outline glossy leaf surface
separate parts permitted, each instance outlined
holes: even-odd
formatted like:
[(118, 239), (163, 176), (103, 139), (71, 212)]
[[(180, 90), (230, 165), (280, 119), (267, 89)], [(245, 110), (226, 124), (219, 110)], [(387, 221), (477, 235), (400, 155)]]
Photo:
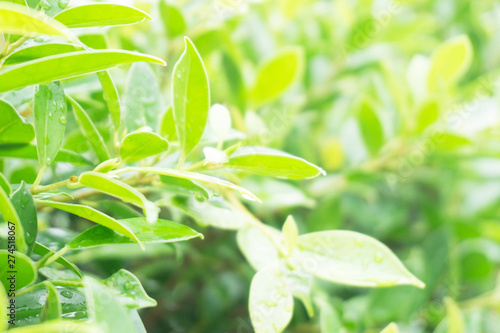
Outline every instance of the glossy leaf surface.
[(262, 175), (271, 176), (282, 178), (296, 179), (313, 178), (325, 172), (322, 169), (302, 159), (277, 150), (259, 147), (245, 147), (239, 149), (232, 154), (228, 162), (224, 165), (231, 168), (250, 172)]
[(202, 59), (192, 42), (186, 36), (185, 41), (185, 49), (183, 53), (173, 69), (172, 86), (172, 91), (173, 111), (178, 138), (184, 155), (189, 154), (199, 142), (204, 131), (207, 121), (210, 102), (210, 96), (208, 78)]
[(288, 324), (292, 317), (293, 309), (293, 298), (283, 275), (276, 272), (277, 268), (273, 267), (269, 267), (258, 272), (254, 277), (250, 286), (249, 307), (251, 321), (256, 333), (282, 332)]
[(24, 34), (35, 37), (42, 34), (61, 36), (71, 40), (75, 40), (75, 38), (64, 25), (37, 11), (30, 10), (25, 6), (24, 6), (3, 1), (0, 4), (0, 21), (3, 32), (24, 35)]
[(45, 201), (39, 200), (37, 203), (52, 207), (57, 209), (62, 210), (81, 217), (102, 225), (106, 227), (116, 231), (121, 234), (140, 244), (140, 242), (136, 235), (134, 234), (128, 226), (113, 218), (90, 207), (82, 205), (65, 203), (50, 201)]
[(72, 98), (67, 97), (71, 104), (78, 124), (80, 128), (92, 146), (96, 154), (100, 161), (108, 160), (111, 157), (108, 151), (104, 141), (94, 124), (88, 115), (82, 107)]
[(54, 18), (66, 26), (71, 28), (94, 27), (125, 25), (137, 23), (151, 18), (148, 14), (138, 9), (128, 6), (117, 4), (107, 4), (89, 4), (73, 7), (65, 10), (56, 15)]
[(124, 137), (120, 145), (120, 156), (124, 161), (133, 162), (162, 153), (166, 152), (169, 147), (168, 141), (153, 132), (135, 132), (129, 134)]
[(298, 237), (299, 261), (305, 270), (320, 278), (335, 282), (349, 285), (369, 287), (403, 285), (412, 285), (422, 288), (426, 286), (408, 271), (390, 249), (378, 241), (368, 236), (356, 232), (340, 230), (309, 233)]
[(34, 247), (38, 229), (37, 212), (35, 204), (31, 193), (28, 185), (23, 181), (20, 185), (18, 189), (12, 194), (11, 201), (18, 215), (22, 225), (25, 236), (25, 239), (27, 247), (27, 254), (29, 255)]
[(33, 125), (25, 122), (23, 120), (14, 107), (9, 103), (5, 101), (0, 99), (0, 113), (2, 116), (0, 119), (0, 143), (29, 143), (34, 140), (35, 136)]
[(65, 79), (81, 75), (92, 73), (120, 65), (140, 61), (151, 62), (165, 65), (164, 61), (158, 58), (134, 52), (115, 50), (87, 50), (55, 55), (34, 60), (16, 66), (12, 66), (0, 71), (0, 92), (23, 88), (31, 85), (44, 83), (57, 80)]
[(78, 182), (83, 185), (118, 198), (125, 202), (130, 203), (139, 207), (143, 208), (148, 221), (153, 224), (157, 220), (159, 211), (155, 204), (146, 199), (146, 197), (135, 188), (117, 179), (113, 178), (101, 173), (93, 172), (86, 172), (81, 175)]
[[(202, 237), (202, 235), (194, 230), (188, 227), (178, 223), (166, 220), (160, 219), (155, 223), (150, 225), (145, 218), (132, 218), (128, 219), (120, 220), (120, 223), (130, 229), (138, 238), (143, 243), (167, 243), (187, 240), (198, 237)], [(108, 228), (101, 226), (96, 226), (87, 230), (69, 242), (66, 246), (72, 249), (80, 249), (113, 244), (128, 244), (133, 243), (132, 240), (119, 234)]]
[(60, 82), (55, 81), (47, 85), (40, 85), (35, 88), (34, 102), (35, 128), (37, 143), (38, 160), (42, 167), (50, 166), (55, 159), (62, 145), (66, 128), (67, 116), (67, 109), (65, 93)]
[(157, 306), (157, 302), (155, 300), (148, 296), (141, 283), (135, 275), (125, 269), (121, 269), (108, 278), (101, 281), (106, 285), (111, 288), (118, 297), (121, 303), (130, 308), (137, 309)]
[(4, 64), (6, 66), (19, 64), (24, 62), (33, 60), (49, 56), (82, 50), (82, 47), (74, 44), (62, 43), (46, 43), (23, 48), (16, 51), (12, 53), (5, 59)]
[[(6, 291), (10, 291), (12, 281), (14, 281), (16, 291), (33, 283), (37, 277), (37, 271), (34, 262), (27, 256), (18, 252), (11, 253), (6, 250), (0, 250), (1, 269), (0, 270), (0, 280)], [(15, 275), (15, 280), (11, 279), (12, 275)]]

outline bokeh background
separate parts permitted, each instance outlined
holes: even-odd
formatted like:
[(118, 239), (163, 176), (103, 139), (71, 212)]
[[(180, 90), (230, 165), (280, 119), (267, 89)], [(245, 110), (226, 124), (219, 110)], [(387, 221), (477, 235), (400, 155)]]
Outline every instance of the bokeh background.
[[(378, 332), (391, 321), (397, 322), (403, 332), (451, 332), (448, 322), (464, 319), (466, 332), (498, 332), (500, 300), (497, 277), (500, 259), (500, 128), (499, 124), (500, 2), (493, 0), (350, 0), (189, 0), (163, 1), (127, 1), (151, 14), (153, 20), (131, 26), (111, 28), (99, 39), (103, 29), (81, 31), (90, 35), (86, 42), (148, 53), (167, 60), (168, 67), (152, 67), (161, 91), (161, 109), (169, 105), (171, 72), (184, 47), (183, 35), (190, 37), (198, 49), (208, 70), (212, 103), (221, 103), (231, 110), (234, 128), (247, 136), (249, 142), (282, 149), (322, 167), (328, 175), (309, 181), (288, 181), (259, 177), (245, 177), (241, 183), (264, 200), (264, 204), (249, 207), (263, 222), (280, 228), (287, 215), (293, 214), (302, 233), (333, 229), (353, 230), (371, 235), (388, 245), (415, 275), (428, 285), (423, 291), (413, 287), (355, 288), (316, 281), (316, 315), (310, 319), (300, 302), (296, 302), (293, 320), (286, 332)], [(248, 317), (248, 289), (254, 272), (238, 249), (234, 232), (196, 226), (205, 236), (205, 240), (151, 247), (146, 254), (131, 248), (98, 248), (71, 256), (72, 261), (103, 277), (123, 267), (133, 271), (141, 280), (150, 296), (158, 300), (158, 306), (140, 312), (148, 332), (253, 332)], [(287, 52), (300, 53), (297, 72), (290, 87), (281, 95), (258, 105), (247, 98), (261, 66)], [(428, 80), (434, 65), (454, 73), (444, 85)], [(97, 92), (85, 107), (93, 119), (99, 121), (102, 97)], [(67, 149), (83, 152), (89, 149), (77, 134), (66, 142)], [(127, 89), (126, 70), (113, 70), (122, 93)], [(470, 47), (464, 56), (459, 48), (447, 48), (455, 43)], [(284, 62), (276, 76), (285, 75), (291, 65)], [(24, 179), (36, 165), (26, 165), (21, 175)], [(183, 216), (183, 222), (195, 226), (191, 219)]]

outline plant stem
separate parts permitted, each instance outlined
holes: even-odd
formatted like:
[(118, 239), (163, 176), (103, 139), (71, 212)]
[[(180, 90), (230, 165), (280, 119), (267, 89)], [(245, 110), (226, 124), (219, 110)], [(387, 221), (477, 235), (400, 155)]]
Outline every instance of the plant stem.
[(41, 181), (44, 173), (46, 169), (46, 166), (42, 166), (39, 171), (35, 180), (31, 188), (32, 193), (37, 188)]
[(202, 160), (198, 162), (188, 166), (182, 170), (186, 171), (191, 171), (199, 168), (204, 166), (205, 162), (205, 160)]
[(54, 191), (60, 188), (65, 187), (71, 182), (70, 179), (67, 179), (62, 181), (48, 185), (44, 186), (40, 186), (36, 185), (36, 180), (35, 183), (30, 190), (32, 194), (38, 194), (43, 192), (47, 192)]
[(181, 168), (185, 161), (186, 157), (184, 153), (182, 153), (177, 166), (177, 169), (181, 169)]
[(8, 55), (18, 47), (22, 45), (22, 44), (31, 37), (28, 36), (23, 36), (15, 42), (9, 45), (6, 51), (6, 55)]
[(261, 231), (275, 246), (282, 257), (286, 257), (287, 253), (280, 242), (273, 237), (267, 228), (267, 226), (263, 223), (256, 217), (242, 204), (240, 200), (235, 197), (231, 192), (225, 192), (226, 196), (230, 202), (234, 205), (249, 217), (249, 221), (251, 225), (255, 227)]
[(61, 249), (53, 255), (48, 258), (47, 260), (40, 265), (39, 266), (37, 262), (37, 268), (39, 268), (44, 267), (49, 265), (58, 259), (63, 255), (71, 249), (68, 249), (70, 248), (64, 247)]

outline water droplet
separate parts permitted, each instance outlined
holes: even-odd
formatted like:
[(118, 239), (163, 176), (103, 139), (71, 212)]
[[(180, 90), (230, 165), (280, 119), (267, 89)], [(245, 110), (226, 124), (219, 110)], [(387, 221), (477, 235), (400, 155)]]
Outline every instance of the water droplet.
[(125, 291), (126, 290), (130, 290), (134, 288), (133, 287), (131, 283), (130, 282), (126, 282), (124, 286)]
[(61, 295), (67, 298), (72, 298), (73, 296), (73, 294), (69, 291), (63, 291), (62, 290)]
[(49, 112), (49, 115), (48, 115), (50, 119), (53, 119), (53, 113), (51, 112)]
[(35, 118), (38, 119), (39, 117), (39, 112), (38, 108), (35, 107)]
[(377, 251), (375, 254), (374, 259), (376, 263), (380, 263), (384, 260), (383, 259), (381, 252)]
[(50, 139), (49, 136), (46, 136), (45, 139), (45, 144), (49, 144), (50, 143)]
[(67, 5), (69, 1), (70, 0), (59, 0), (58, 3), (59, 8), (64, 9)]
[(51, 158), (50, 157), (46, 159), (47, 165), (50, 166), (52, 162)]
[(360, 247), (363, 247), (364, 245), (360, 238), (355, 238), (354, 241), (355, 244)]
[(65, 116), (63, 115), (62, 114), (59, 118), (59, 122), (64, 125), (65, 125), (67, 121)]
[(176, 75), (179, 79), (181, 76), (181, 75), (180, 71), (177, 71)]

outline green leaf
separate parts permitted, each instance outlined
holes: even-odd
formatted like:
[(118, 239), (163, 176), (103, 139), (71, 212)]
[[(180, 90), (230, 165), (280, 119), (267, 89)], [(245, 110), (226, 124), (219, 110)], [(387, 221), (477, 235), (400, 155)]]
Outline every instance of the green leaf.
[(12, 252), (5, 250), (0, 250), (0, 280), (8, 294), (12, 288), (11, 287), (11, 280), (9, 280), (15, 270), (15, 291), (31, 284), (37, 279), (37, 271), (34, 262), (27, 256), (19, 252)]
[(452, 133), (443, 132), (439, 132), (435, 131), (429, 138), (429, 142), (434, 144), (433, 149), (440, 152), (449, 152), (455, 150), (460, 149), (472, 144), (471, 140), (463, 136)]
[[(33, 327), (32, 325), (39, 324), (41, 320), (41, 316), (47, 295), (46, 287), (42, 282), (32, 286), (30, 291), (22, 295), (18, 295), (16, 298), (17, 311), (16, 312), (16, 325), (30, 325), (29, 327)], [(66, 281), (62, 282), (63, 286), (60, 285), (59, 281), (51, 281), (56, 287), (62, 307), (62, 317), (70, 317), (71, 319), (84, 320), (88, 319), (87, 312), (87, 305), (84, 295), (79, 291), (82, 289), (75, 286), (66, 286), (74, 284), (80, 286), (82, 282)], [(74, 331), (71, 327), (66, 327), (66, 330), (54, 331), (58, 333), (65, 332), (77, 332), (76, 327)], [(42, 329), (46, 326), (36, 325), (35, 327)], [(74, 325), (78, 323), (75, 321), (70, 321)], [(60, 321), (58, 321), (51, 321), (52, 324)], [(44, 271), (48, 267), (43, 267)]]
[(23, 121), (21, 117), (13, 106), (8, 102), (0, 99), (0, 113), (2, 116), (0, 119), (0, 143), (30, 143), (35, 137), (35, 133), (32, 125)]
[(177, 135), (175, 125), (175, 121), (174, 119), (172, 106), (169, 106), (162, 116), (161, 123), (160, 131), (160, 135), (166, 139), (171, 142), (177, 139)]
[(250, 98), (257, 107), (276, 99), (282, 95), (302, 74), (304, 64), (304, 58), (302, 50), (298, 48), (292, 48), (282, 51), (264, 63), (260, 68), (258, 72), (256, 81), (250, 93)]
[(249, 191), (245, 189), (227, 181), (214, 177), (203, 174), (186, 171), (162, 168), (150, 167), (129, 167), (120, 170), (120, 172), (130, 171), (134, 171), (147, 173), (151, 173), (190, 180), (225, 188), (231, 189), (236, 191), (240, 193), (243, 197), (249, 200), (261, 202), (259, 201), (261, 200)]
[(175, 200), (174, 205), (187, 215), (193, 218), (198, 223), (201, 225), (207, 225), (215, 227), (219, 229), (233, 230), (237, 230), (247, 225), (249, 217), (243, 212), (235, 208), (225, 201), (218, 198), (214, 198), (206, 201), (201, 202), (193, 198), (189, 198), (185, 200)]
[[(63, 280), (74, 281), (81, 279), (82, 278), (78, 276), (73, 272), (67, 269), (59, 269), (49, 266), (43, 266), (45, 267), (40, 267), (38, 271), (40, 273), (49, 280), (53, 280), (55, 282)], [(49, 251), (52, 256), (54, 252)], [(75, 284), (79, 282), (74, 282)]]
[[(398, 326), (394, 323), (390, 323), (388, 326), (383, 329), (380, 333), (398, 333), (400, 332)], [(455, 332), (459, 332), (457, 331), (452, 331)]]
[(37, 203), (52, 207), (57, 209), (62, 210), (81, 217), (102, 225), (115, 231), (125, 236), (138, 243), (142, 248), (142, 244), (138, 237), (131, 230), (128, 226), (113, 218), (90, 207), (82, 205), (40, 200)]
[(0, 322), (0, 331), (2, 332), (8, 328), (7, 320), (11, 320), (15, 318), (15, 314), (14, 313), (10, 314), (10, 310), (7, 308), (9, 303), (5, 289), (3, 285), (4, 284), (0, 284), (0, 314), (1, 318), (3, 318)]
[(368, 151), (371, 155), (375, 155), (379, 151), (382, 146), (384, 142), (384, 135), (382, 126), (376, 112), (371, 104), (367, 101), (363, 101), (360, 106), (357, 116), (360, 129), (364, 142)]
[(193, 194), (198, 199), (208, 199), (211, 195), (207, 189), (200, 185), (188, 179), (185, 179), (168, 176), (160, 175), (160, 180), (165, 184), (169, 191), (178, 194), (186, 194), (190, 195)]
[(95, 321), (107, 332), (135, 333), (134, 326), (128, 314), (127, 310), (119, 301), (110, 288), (90, 277), (84, 277), (84, 283), (90, 321)]
[(35, 242), (38, 230), (37, 212), (35, 204), (31, 193), (28, 185), (23, 181), (20, 185), (18, 189), (13, 193), (11, 200), (12, 204), (14, 207), (22, 224), (26, 243), (28, 248), (26, 254), (30, 255), (33, 249)]
[(341, 320), (337, 311), (333, 305), (332, 302), (327, 299), (320, 299), (315, 301), (318, 305), (320, 313), (320, 319), (319, 317), (320, 324), (320, 328), (322, 333), (331, 332), (341, 332), (342, 328)]
[(12, 235), (15, 239), (15, 243), (17, 250), (23, 253), (26, 253), (28, 249), (25, 238), (22, 224), (14, 206), (13, 205), (9, 197), (2, 187), (0, 187), (0, 212), (3, 218), (7, 222), (11, 222), (6, 225), (7, 229), (6, 233), (10, 231)]
[(55, 55), (35, 60), (29, 61), (17, 66), (12, 66), (0, 71), (0, 93), (50, 81), (65, 79), (77, 76), (96, 72), (123, 64), (140, 61), (151, 62), (165, 65), (164, 61), (156, 57), (128, 51), (116, 50), (85, 50)]
[(10, 184), (3, 174), (3, 173), (0, 172), (0, 186), (4, 191), (7, 195), (7, 196), (11, 196), (10, 195), (12, 191)]
[(62, 43), (46, 43), (23, 48), (16, 51), (12, 53), (6, 58), (4, 62), (4, 66), (14, 65), (33, 60), (45, 57), (61, 54), (78, 51), (82, 50), (82, 47), (74, 44)]
[(101, 332), (101, 329), (99, 327), (85, 323), (76, 321), (62, 320), (64, 321), (50, 322), (37, 325), (33, 325), (16, 328), (8, 331), (14, 333), (38, 333), (42, 332), (47, 333), (59, 333), (63, 332), (82, 333), (92, 333)]
[(77, 121), (80, 128), (92, 146), (100, 162), (110, 159), (111, 157), (106, 147), (105, 142), (88, 115), (84, 110), (75, 100), (68, 96), (67, 97), (73, 108), (75, 115)]
[(64, 91), (60, 82), (53, 82), (48, 85), (40, 85), (35, 88), (34, 102), (35, 126), (35, 131), (37, 142), (38, 160), (42, 167), (50, 166), (62, 145), (66, 127), (67, 115), (67, 108)]
[(159, 3), (159, 10), (160, 14), (167, 36), (171, 37), (175, 37), (181, 35), (185, 31), (186, 27), (186, 23), (181, 11), (176, 7), (171, 5), (165, 0), (161, 0)]
[(400, 285), (413, 285), (423, 289), (425, 285), (408, 271), (390, 249), (373, 238), (356, 232), (340, 230), (309, 233), (298, 237), (298, 259), (305, 270), (320, 278), (334, 282), (348, 285), (368, 287), (374, 287)]
[(130, 133), (142, 127), (147, 125), (154, 128), (156, 127), (161, 110), (160, 101), (160, 89), (156, 77), (148, 64), (139, 62), (141, 63), (134, 63), (129, 70), (126, 93), (125, 113), (127, 128)]
[(434, 53), (431, 60), (431, 66), (429, 71), (427, 83), (429, 91), (432, 92), (446, 88), (458, 82), (462, 76), (466, 73), (472, 63), (473, 55), (473, 48), (469, 38), (465, 35), (461, 35), (447, 41), (438, 47)]
[(121, 304), (133, 309), (139, 309), (151, 307), (155, 307), (158, 304), (155, 300), (148, 296), (141, 283), (137, 277), (130, 272), (124, 269), (120, 269), (120, 270), (101, 282), (108, 286), (118, 297)]
[[(23, 144), (0, 144), (0, 157), (22, 158), (38, 160), (37, 146), (30, 144), (29, 145)], [(93, 165), (92, 163), (79, 154), (64, 149), (60, 149), (54, 160), (56, 162), (66, 162), (71, 163), (77, 165)]]
[[(38, 0), (40, 1), (35, 0), (35, 2), (39, 2), (39, 6), (43, 9), (44, 13), (52, 17), (58, 13), (65, 9), (68, 4), (69, 0)], [(26, 0), (26, 2), (30, 7), (34, 0)], [(34, 6), (31, 8), (35, 8), (38, 6)]]
[(210, 103), (210, 97), (208, 77), (202, 60), (197, 50), (189, 38), (185, 37), (185, 50), (176, 64), (173, 71), (172, 88), (173, 111), (177, 133), (183, 155), (185, 156), (189, 154), (199, 142), (204, 131), (207, 121)]
[(146, 13), (138, 9), (124, 5), (114, 4), (89, 4), (70, 8), (58, 13), (54, 18), (68, 27), (72, 28), (93, 27), (112, 26), (133, 24), (141, 22), (146, 19), (151, 20), (151, 17)]
[(157, 221), (159, 210), (155, 204), (146, 199), (144, 195), (131, 186), (117, 179), (112, 178), (108, 175), (96, 172), (84, 172), (79, 178), (79, 183), (83, 185), (118, 198), (125, 202), (130, 203), (143, 209), (149, 223), (153, 223)]
[[(259, 271), (269, 266), (277, 263), (280, 257), (275, 244), (278, 244), (282, 242), (282, 234), (277, 230), (271, 227), (265, 225), (260, 229), (253, 227), (241, 228), (237, 233), (237, 242), (240, 249), (249, 263), (258, 271)], [(269, 240), (271, 236), (275, 240), (273, 241)]]
[(457, 304), (452, 298), (446, 297), (444, 300), (447, 315), (446, 319), (448, 328), (447, 331), (449, 333), (466, 333), (466, 324), (462, 312)]
[(5, 33), (24, 35), (35, 37), (43, 34), (61, 36), (72, 41), (77, 41), (76, 37), (62, 24), (56, 21), (36, 10), (29, 10), (26, 6), (0, 1), (0, 19), (2, 31)]
[(274, 332), (279, 333), (283, 331), (291, 320), (293, 312), (293, 297), (287, 285), (285, 278), (282, 274), (277, 274), (276, 267), (271, 266), (260, 271), (253, 277), (250, 289), (249, 304), (250, 315), (253, 327), (256, 333), (263, 333)]
[(223, 68), (228, 84), (230, 91), (229, 97), (233, 104), (239, 108), (241, 112), (246, 112), (246, 94), (245, 85), (241, 71), (241, 69), (233, 58), (228, 53), (224, 52), (222, 55), (222, 64)]
[(116, 132), (120, 128), (121, 120), (121, 108), (120, 101), (117, 89), (108, 71), (99, 71), (97, 75), (101, 84), (103, 93), (103, 97), (108, 107), (113, 124)]
[(122, 159), (127, 162), (135, 162), (151, 156), (166, 152), (169, 147), (168, 141), (153, 132), (134, 132), (125, 136), (121, 142), (119, 152)]
[(427, 102), (420, 107), (418, 111), (416, 122), (416, 127), (417, 133), (421, 133), (423, 131), (429, 126), (433, 124), (439, 117), (439, 104), (435, 101), (430, 101), (432, 102)]
[(55, 287), (52, 283), (48, 281), (43, 282), (47, 290), (47, 297), (41, 315), (42, 321), (47, 321), (56, 320), (61, 318), (62, 310), (61, 304), (58, 293)]
[(132, 207), (120, 201), (113, 200), (99, 200), (97, 203), (99, 209), (105, 212), (112, 213), (116, 219), (123, 219), (137, 217), (143, 217), (143, 215)]
[[(198, 237), (203, 238), (202, 234), (188, 227), (178, 223), (166, 220), (160, 219), (155, 223), (150, 225), (145, 218), (133, 218), (127, 219), (119, 220), (120, 224), (124, 225), (134, 233), (142, 243), (166, 243), (183, 241)], [(79, 249), (88, 248), (106, 245), (119, 244), (128, 244), (133, 243), (130, 239), (123, 236), (108, 228), (101, 226), (95, 226), (85, 231), (69, 242), (66, 246), (71, 249)]]
[(250, 172), (261, 175), (292, 179), (302, 179), (315, 177), (325, 172), (322, 169), (300, 158), (288, 154), (278, 150), (261, 147), (251, 147), (247, 146), (239, 149), (231, 155), (229, 161), (223, 165), (235, 169)]
[(78, 35), (79, 40), (84, 44), (93, 49), (107, 49), (108, 47), (108, 43), (106, 37), (103, 33), (84, 33), (86, 34), (82, 34)]
[(298, 233), (298, 229), (294, 219), (291, 215), (289, 215), (286, 220), (283, 226), (283, 242), (286, 249), (289, 255), (291, 255), (297, 244)]
[[(73, 264), (63, 257), (59, 257), (56, 261), (58, 263), (62, 265), (70, 270), (74, 273), (80, 278), (84, 278), (82, 274), (76, 265)], [(43, 256), (52, 251), (44, 245), (40, 243), (36, 242), (34, 247), (33, 249), (33, 253), (37, 254), (43, 257)]]

